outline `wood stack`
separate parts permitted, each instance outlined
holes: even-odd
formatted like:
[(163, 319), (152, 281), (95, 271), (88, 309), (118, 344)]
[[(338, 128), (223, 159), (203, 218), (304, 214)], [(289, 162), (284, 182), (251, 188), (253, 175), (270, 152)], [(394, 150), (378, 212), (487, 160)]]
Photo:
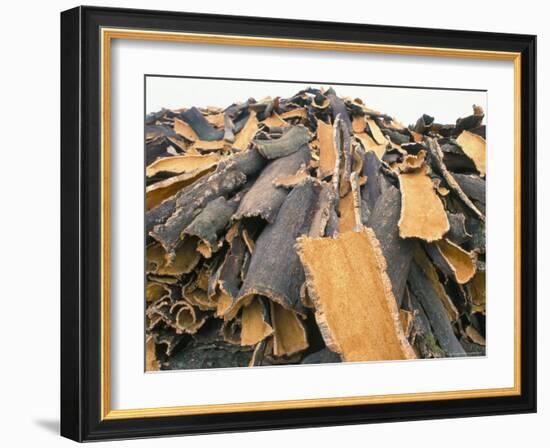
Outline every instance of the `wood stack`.
[(432, 116), (424, 115), (407, 128), (392, 117), (368, 108), (360, 99), (339, 98), (334, 90), (308, 88), (289, 98), (252, 99), (223, 108), (164, 109), (146, 117), (146, 348), (147, 370), (189, 369), (482, 355), (485, 351), (485, 134), (483, 109), (475, 105), (473, 113), (450, 124), (437, 124)]

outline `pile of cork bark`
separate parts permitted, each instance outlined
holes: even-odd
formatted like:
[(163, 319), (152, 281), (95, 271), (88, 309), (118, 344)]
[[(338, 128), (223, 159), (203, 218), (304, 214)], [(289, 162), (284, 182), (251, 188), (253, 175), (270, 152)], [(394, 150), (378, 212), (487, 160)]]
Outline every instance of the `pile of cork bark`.
[(146, 370), (188, 369), (484, 355), (485, 348), (485, 130), (483, 109), (474, 105), (472, 114), (458, 119), (455, 124), (440, 124), (427, 114), (408, 127), (388, 115), (372, 110), (359, 99), (338, 97), (334, 89), (308, 88), (289, 98), (252, 99), (223, 108), (212, 107), (162, 111), (146, 116)]

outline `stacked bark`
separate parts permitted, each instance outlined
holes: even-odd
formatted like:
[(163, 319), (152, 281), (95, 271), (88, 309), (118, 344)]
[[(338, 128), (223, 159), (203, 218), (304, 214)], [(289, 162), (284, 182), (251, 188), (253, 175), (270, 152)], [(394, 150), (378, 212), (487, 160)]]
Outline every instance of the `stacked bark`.
[(146, 116), (146, 348), (147, 370), (184, 369), (444, 357), (485, 354), (485, 130), (481, 108), (452, 124), (439, 124), (426, 114), (408, 128), (389, 116), (368, 108), (360, 99), (339, 98), (334, 90), (308, 88), (289, 98), (267, 98), (232, 104), (226, 108), (195, 108), (162, 111)]

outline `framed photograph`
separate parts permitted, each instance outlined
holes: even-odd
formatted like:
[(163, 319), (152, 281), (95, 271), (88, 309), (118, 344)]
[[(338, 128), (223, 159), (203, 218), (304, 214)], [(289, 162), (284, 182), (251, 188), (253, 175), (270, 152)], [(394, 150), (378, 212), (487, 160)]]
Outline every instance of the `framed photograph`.
[(61, 182), (62, 223), (61, 434), (78, 441), (536, 412), (536, 121), (535, 36), (104, 8), (80, 7), (61, 13)]

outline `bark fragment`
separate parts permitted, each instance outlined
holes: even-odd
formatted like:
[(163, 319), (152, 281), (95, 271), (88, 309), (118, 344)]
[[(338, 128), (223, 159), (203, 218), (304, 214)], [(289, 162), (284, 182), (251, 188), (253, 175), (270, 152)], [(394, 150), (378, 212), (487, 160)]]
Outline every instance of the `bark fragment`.
[[(313, 239), (305, 237), (299, 239), (299, 254), (307, 274), (307, 288), (316, 308), (316, 319), (328, 348), (341, 355), (344, 361), (403, 359), (415, 358), (414, 352), (405, 338), (399, 320), (399, 315), (397, 307), (386, 272), (385, 262), (376, 238), (371, 230), (365, 229), (360, 232), (348, 232), (340, 234), (336, 239), (327, 238)], [(316, 255), (321, 251), (327, 255), (322, 259)]]
[(310, 135), (307, 129), (302, 126), (293, 126), (284, 133), (282, 137), (274, 140), (255, 140), (254, 143), (261, 155), (268, 159), (275, 159), (281, 157), (287, 156), (295, 152), (308, 143), (310, 139)]
[(399, 174), (399, 182), (401, 190), (401, 216), (399, 222), (399, 233), (402, 238), (407, 238), (416, 237), (430, 242), (441, 239), (445, 233), (449, 230), (449, 224), (444, 207), (440, 199), (435, 192), (433, 184), (427, 173), (427, 169), (424, 167), (420, 169), (412, 172)]
[(273, 160), (262, 172), (251, 188), (244, 196), (233, 219), (238, 220), (244, 218), (259, 217), (269, 222), (273, 222), (281, 206), (288, 194), (288, 190), (276, 186), (275, 181), (281, 177), (287, 176), (296, 173), (301, 166), (308, 163), (310, 159), (309, 149), (306, 144), (293, 154)]

